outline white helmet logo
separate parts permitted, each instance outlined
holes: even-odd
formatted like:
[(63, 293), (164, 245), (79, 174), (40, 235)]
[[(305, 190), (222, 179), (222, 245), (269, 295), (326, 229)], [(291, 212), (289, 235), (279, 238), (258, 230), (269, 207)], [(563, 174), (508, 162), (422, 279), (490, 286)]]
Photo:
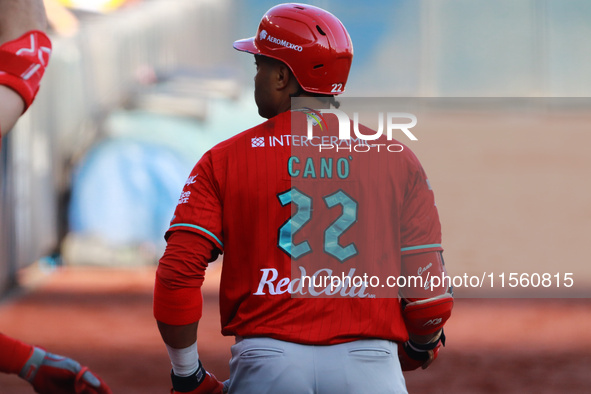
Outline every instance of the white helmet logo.
[(267, 34), (266, 30), (263, 30), (261, 31), (259, 36), (260, 40), (264, 40), (267, 36)]

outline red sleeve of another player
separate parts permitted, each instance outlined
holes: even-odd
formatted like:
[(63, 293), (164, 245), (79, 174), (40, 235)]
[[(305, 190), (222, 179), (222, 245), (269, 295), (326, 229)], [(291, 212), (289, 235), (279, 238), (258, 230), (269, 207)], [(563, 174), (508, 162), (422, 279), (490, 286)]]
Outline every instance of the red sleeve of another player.
[(0, 47), (0, 84), (7, 86), (16, 91), (23, 99), (25, 103), (25, 110), (31, 105), (39, 89), (40, 82), (47, 66), (52, 50), (52, 45), (50, 39), (43, 31), (33, 30), (25, 33), (17, 39), (3, 43)]
[(430, 251), (443, 250), (441, 244), (441, 227), (437, 210), (435, 203), (434, 194), (424, 171), (418, 160), (413, 156), (410, 167), (409, 184), (406, 191), (401, 223), (401, 249), (402, 255), (417, 253), (422, 253)]
[(221, 251), (223, 251), (222, 222), (222, 208), (219, 193), (219, 188), (214, 176), (214, 171), (212, 161), (211, 152), (207, 152), (196, 165), (190, 175), (182, 191), (169, 229), (166, 235), (167, 240), (171, 233), (177, 230), (182, 230), (196, 233), (204, 237), (210, 241)]
[(34, 347), (0, 333), (0, 372), (16, 374), (20, 373), (25, 363), (28, 359)]

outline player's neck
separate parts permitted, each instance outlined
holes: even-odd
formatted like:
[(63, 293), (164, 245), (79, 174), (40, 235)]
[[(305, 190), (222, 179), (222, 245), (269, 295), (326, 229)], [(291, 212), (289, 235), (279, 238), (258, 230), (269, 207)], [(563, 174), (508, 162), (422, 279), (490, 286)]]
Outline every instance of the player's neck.
[(322, 97), (314, 96), (306, 94), (302, 94), (295, 100), (290, 101), (290, 108), (288, 109), (294, 110), (298, 110), (310, 108), (317, 109), (329, 109), (331, 105), (329, 101), (326, 97)]

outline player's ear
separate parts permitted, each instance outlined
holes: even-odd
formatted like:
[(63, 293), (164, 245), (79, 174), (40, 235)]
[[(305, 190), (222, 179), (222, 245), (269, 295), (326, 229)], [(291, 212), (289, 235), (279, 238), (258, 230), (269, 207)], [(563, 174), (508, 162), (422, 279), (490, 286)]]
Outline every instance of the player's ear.
[(282, 90), (288, 87), (293, 82), (291, 81), (295, 79), (288, 66), (281, 62), (277, 62), (274, 69), (275, 73), (274, 83), (277, 90)]

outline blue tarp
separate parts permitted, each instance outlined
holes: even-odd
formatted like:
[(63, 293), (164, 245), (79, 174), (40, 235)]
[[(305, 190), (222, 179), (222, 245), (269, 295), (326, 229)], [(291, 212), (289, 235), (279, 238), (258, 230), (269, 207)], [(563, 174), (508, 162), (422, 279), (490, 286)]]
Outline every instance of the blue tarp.
[(73, 179), (69, 215), (70, 231), (77, 234), (96, 237), (114, 247), (129, 246), (150, 243), (162, 250), (164, 246), (164, 234), (167, 229), (186, 179), (194, 165), (205, 152), (217, 143), (262, 121), (258, 115), (251, 92), (247, 92), (239, 101), (211, 100), (206, 121), (139, 111), (121, 111), (113, 113), (106, 122), (106, 127), (111, 136), (93, 147), (76, 168)]
[(74, 176), (72, 195), (70, 209), (70, 230), (76, 233), (97, 236), (112, 246), (118, 246), (148, 242), (158, 245), (163, 244), (163, 235), (171, 218), (187, 174), (187, 164), (171, 149), (153, 143), (124, 138), (105, 141), (92, 149)]

